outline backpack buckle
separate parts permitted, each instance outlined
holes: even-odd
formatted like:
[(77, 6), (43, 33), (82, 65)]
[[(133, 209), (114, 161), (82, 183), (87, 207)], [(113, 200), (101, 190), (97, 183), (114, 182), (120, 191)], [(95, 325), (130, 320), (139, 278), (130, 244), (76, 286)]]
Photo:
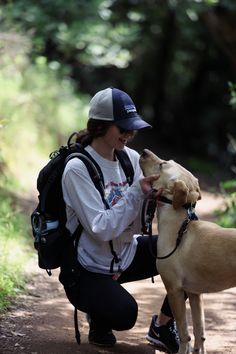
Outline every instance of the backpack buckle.
[(34, 212), (32, 216), (32, 227), (35, 237), (35, 243), (45, 242), (45, 239), (42, 237), (46, 229), (46, 222), (45, 218), (41, 213), (37, 212)]

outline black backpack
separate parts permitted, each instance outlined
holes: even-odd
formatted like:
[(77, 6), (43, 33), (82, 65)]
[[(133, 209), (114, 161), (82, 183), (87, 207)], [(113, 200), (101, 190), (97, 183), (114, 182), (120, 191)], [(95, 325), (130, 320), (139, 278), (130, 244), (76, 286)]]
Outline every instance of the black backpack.
[[(51, 275), (51, 270), (62, 266), (65, 252), (73, 252), (71, 256), (76, 264), (77, 255), (73, 250), (77, 248), (73, 245), (75, 240), (77, 244), (84, 227), (80, 224), (72, 236), (66, 227), (66, 210), (62, 190), (61, 181), (63, 172), (68, 161), (73, 158), (78, 158), (82, 160), (86, 166), (93, 182), (95, 186), (99, 191), (106, 207), (109, 208), (104, 197), (104, 185), (103, 176), (100, 167), (85, 149), (79, 143), (73, 143), (73, 139), (77, 133), (73, 133), (69, 138), (66, 146), (62, 146), (56, 151), (49, 155), (50, 159), (46, 166), (42, 168), (38, 175), (37, 184), (39, 202), (31, 217), (32, 232), (34, 237), (34, 246), (38, 253), (38, 263), (40, 268), (46, 269), (49, 275)], [(116, 156), (120, 162), (126, 176), (128, 182), (130, 186), (133, 181), (134, 172), (133, 167), (126, 152), (122, 151), (115, 151)], [(111, 251), (113, 252), (112, 244)]]

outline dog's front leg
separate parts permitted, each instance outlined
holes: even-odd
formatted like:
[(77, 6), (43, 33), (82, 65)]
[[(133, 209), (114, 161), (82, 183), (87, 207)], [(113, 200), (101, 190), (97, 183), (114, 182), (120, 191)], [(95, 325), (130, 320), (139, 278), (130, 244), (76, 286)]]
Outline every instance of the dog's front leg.
[(194, 346), (194, 351), (192, 352), (197, 353), (206, 354), (205, 343), (205, 322), (204, 309), (202, 295), (200, 294), (196, 294), (188, 293), (191, 310), (193, 325), (193, 331), (195, 339)]
[(176, 290), (177, 289), (168, 292), (168, 298), (176, 323), (179, 335), (180, 341), (179, 349), (178, 354), (189, 354), (191, 351), (190, 341), (191, 339), (189, 335), (186, 316), (186, 308), (184, 291), (181, 289)]

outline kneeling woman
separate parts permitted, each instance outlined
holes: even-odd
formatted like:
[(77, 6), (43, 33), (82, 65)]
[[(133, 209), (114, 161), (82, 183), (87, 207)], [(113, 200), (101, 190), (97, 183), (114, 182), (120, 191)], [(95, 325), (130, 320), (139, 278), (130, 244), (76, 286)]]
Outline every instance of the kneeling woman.
[[(90, 343), (99, 346), (114, 346), (116, 339), (112, 330), (122, 331), (133, 327), (137, 318), (138, 308), (135, 299), (120, 285), (124, 283), (149, 278), (158, 274), (155, 257), (151, 254), (148, 237), (141, 235), (141, 212), (143, 201), (151, 189), (151, 184), (159, 176), (143, 177), (139, 164), (139, 154), (134, 150), (125, 146), (138, 130), (151, 127), (137, 113), (133, 101), (125, 92), (115, 88), (108, 88), (97, 93), (90, 102), (89, 118), (86, 129), (78, 133), (78, 142), (82, 144), (99, 166), (103, 174), (105, 189), (105, 199), (109, 205), (109, 209), (105, 208), (101, 196), (90, 177), (86, 167), (81, 160), (74, 158), (67, 163), (62, 179), (63, 194), (67, 210), (67, 227), (72, 233), (78, 227), (78, 219), (83, 226), (83, 231), (78, 244), (78, 259), (80, 270), (79, 284), (71, 288), (64, 288), (71, 303), (78, 309), (88, 314), (90, 328), (88, 338)], [(178, 352), (178, 340), (172, 315), (167, 298), (165, 298), (159, 316), (153, 315), (147, 339), (162, 349), (174, 352)], [(134, 180), (130, 187), (127, 181), (125, 174), (115, 154), (115, 150), (125, 150), (128, 155), (134, 170)], [(156, 255), (157, 237), (152, 238), (152, 252)]]

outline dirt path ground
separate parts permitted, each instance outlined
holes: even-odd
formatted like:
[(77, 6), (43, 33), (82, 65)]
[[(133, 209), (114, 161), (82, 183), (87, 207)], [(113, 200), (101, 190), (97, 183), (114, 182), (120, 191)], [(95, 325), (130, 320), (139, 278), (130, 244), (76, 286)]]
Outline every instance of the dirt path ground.
[[(152, 314), (158, 311), (165, 292), (160, 278), (156, 277), (154, 284), (149, 280), (129, 284), (125, 286), (135, 297), (139, 305), (139, 313), (137, 323), (131, 331), (115, 332), (119, 343), (112, 349), (99, 349), (88, 344), (87, 340), (88, 326), (83, 313), (79, 314), (82, 343), (79, 347), (74, 338), (73, 309), (65, 297), (63, 289), (57, 279), (57, 271), (50, 278), (45, 272), (38, 269), (36, 257), (29, 266), (30, 278), (27, 295), (21, 295), (11, 310), (0, 319), (0, 354), (65, 354), (69, 353), (88, 354), (111, 354), (115, 353), (124, 354), (155, 354), (155, 349), (146, 343), (145, 338)], [(208, 354), (217, 354), (236, 353), (236, 288), (215, 294), (208, 294), (204, 296), (205, 306)], [(212, 211), (221, 204), (221, 199), (209, 193), (203, 193), (203, 199), (198, 203), (197, 212), (200, 217), (207, 220), (212, 219)], [(192, 332), (191, 322), (188, 310), (190, 328)], [(217, 259), (216, 261), (216, 272), (217, 270)]]

